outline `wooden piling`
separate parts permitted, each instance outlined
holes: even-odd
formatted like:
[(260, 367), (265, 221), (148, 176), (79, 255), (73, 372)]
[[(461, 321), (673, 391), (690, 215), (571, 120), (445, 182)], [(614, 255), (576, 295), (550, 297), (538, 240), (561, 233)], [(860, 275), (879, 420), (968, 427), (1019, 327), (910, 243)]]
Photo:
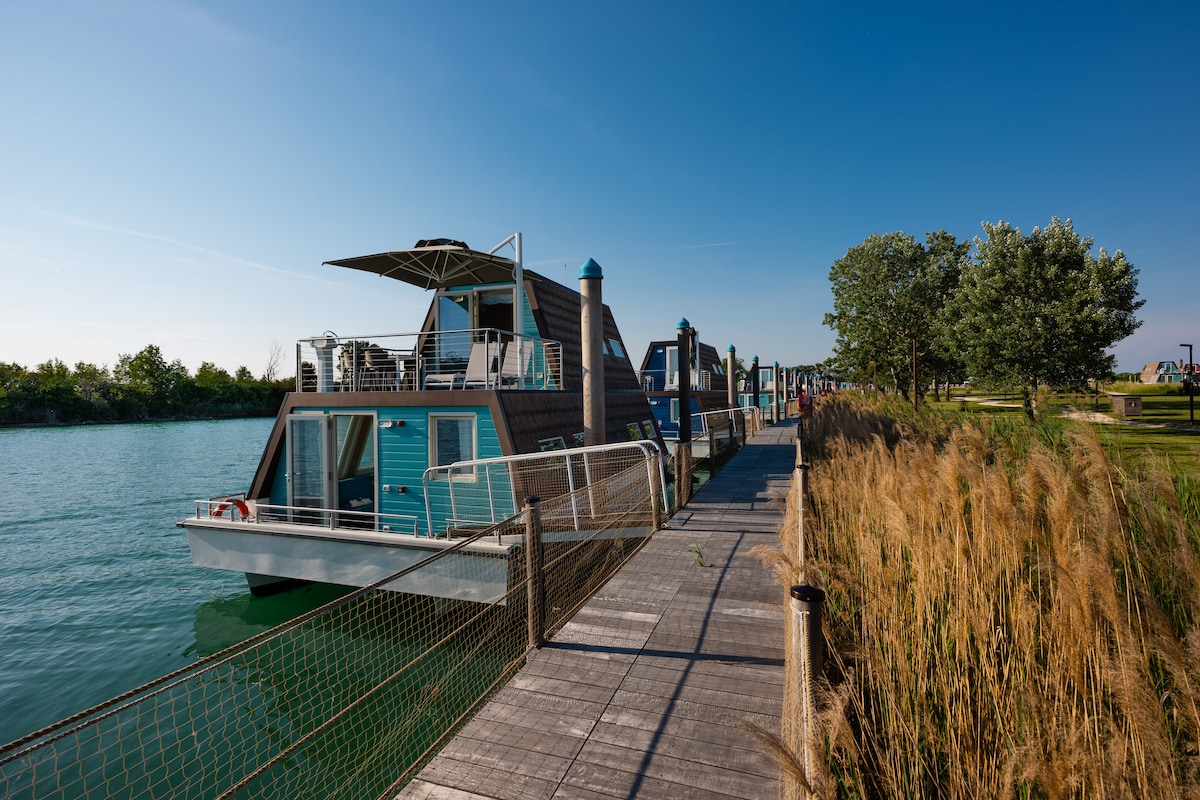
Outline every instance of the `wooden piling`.
[(540, 514), (540, 499), (536, 496), (526, 497), (526, 504), (524, 509), (526, 529), (525, 551), (525, 560), (527, 576), (527, 589), (528, 647), (535, 649), (541, 648), (544, 643), (545, 626), (544, 622), (545, 602), (545, 593), (543, 563), (542, 530)]

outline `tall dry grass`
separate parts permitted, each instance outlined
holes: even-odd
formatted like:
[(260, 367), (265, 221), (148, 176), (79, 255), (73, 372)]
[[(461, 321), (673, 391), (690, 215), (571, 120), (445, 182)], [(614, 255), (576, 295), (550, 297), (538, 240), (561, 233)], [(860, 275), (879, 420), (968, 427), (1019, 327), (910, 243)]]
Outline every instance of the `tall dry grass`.
[(1034, 425), (1015, 415), (994, 418), (963, 415), (914, 417), (900, 405), (858, 396), (820, 402), (809, 427), (805, 455), (811, 463), (805, 533), (808, 560), (803, 576), (788, 555), (796, 552), (797, 491), (791, 494), (782, 551), (766, 557), (784, 583), (809, 582), (827, 590), (825, 629), (831, 650), (817, 743), (821, 774), (805, 776), (819, 797), (1099, 798), (1200, 796), (1200, 534), (1200, 492), (1194, 478), (1173, 474), (1162, 461), (1128, 474), (1114, 467), (1087, 425)]

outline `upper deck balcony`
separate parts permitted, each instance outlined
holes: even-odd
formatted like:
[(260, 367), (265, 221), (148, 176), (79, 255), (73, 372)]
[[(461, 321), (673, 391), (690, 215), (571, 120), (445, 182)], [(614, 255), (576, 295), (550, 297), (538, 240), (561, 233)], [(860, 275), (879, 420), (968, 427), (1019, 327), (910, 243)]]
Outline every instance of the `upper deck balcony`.
[(490, 328), (342, 337), (331, 333), (298, 341), (296, 349), (297, 392), (454, 390), (459, 389), (504, 389), (554, 391), (563, 389), (561, 342)]

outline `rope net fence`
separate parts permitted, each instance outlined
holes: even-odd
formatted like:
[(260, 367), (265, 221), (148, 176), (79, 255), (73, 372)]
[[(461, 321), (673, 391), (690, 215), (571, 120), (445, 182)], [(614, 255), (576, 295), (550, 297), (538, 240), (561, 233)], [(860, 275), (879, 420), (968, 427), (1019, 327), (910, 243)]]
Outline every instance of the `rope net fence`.
[[(394, 575), (75, 716), (0, 748), (0, 796), (7, 798), (380, 798), (393, 796), (472, 712), (522, 664), (530, 648), (526, 532), (537, 527), (544, 601), (534, 618), (544, 619), (544, 635), (551, 636), (651, 535), (660, 521), (661, 471), (638, 464), (567, 494), (531, 506)], [(499, 602), (488, 604), (395, 592), (381, 587), (457, 558), (456, 574), (470, 578), (471, 563), (487, 560), (470, 554), (471, 544), (494, 536), (514, 543), (508, 554), (508, 591)]]

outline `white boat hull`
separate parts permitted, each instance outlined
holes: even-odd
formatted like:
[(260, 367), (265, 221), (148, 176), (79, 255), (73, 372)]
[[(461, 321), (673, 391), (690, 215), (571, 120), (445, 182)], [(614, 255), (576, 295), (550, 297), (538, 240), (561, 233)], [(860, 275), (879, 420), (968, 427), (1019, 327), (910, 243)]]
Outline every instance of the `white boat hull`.
[[(273, 580), (290, 579), (357, 587), (368, 586), (455, 545), (455, 541), (392, 533), (333, 531), (283, 523), (234, 522), (227, 519), (191, 518), (178, 523), (186, 530), (193, 561), (196, 565), (246, 573), (252, 586)], [(513, 541), (497, 543), (494, 538), (468, 544), (446, 557), (385, 584), (379, 588), (414, 594), (487, 603), (503, 602), (508, 586), (509, 560), (518, 547), (521, 537), (504, 537)]]

